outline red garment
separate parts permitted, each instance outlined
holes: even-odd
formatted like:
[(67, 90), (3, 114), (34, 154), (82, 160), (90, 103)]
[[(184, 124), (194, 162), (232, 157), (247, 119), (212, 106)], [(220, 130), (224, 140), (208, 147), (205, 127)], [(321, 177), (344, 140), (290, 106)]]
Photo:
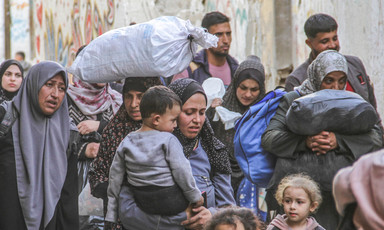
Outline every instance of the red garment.
[(355, 92), (355, 91), (352, 86), (349, 82), (350, 81), (347, 81), (346, 86), (346, 90), (348, 91)]

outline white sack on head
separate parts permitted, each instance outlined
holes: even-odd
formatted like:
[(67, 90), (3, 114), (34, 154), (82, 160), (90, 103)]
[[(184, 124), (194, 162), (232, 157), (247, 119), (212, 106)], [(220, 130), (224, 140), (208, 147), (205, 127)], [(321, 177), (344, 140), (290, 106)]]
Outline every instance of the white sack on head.
[(88, 44), (79, 54), (68, 71), (74, 75), (85, 81), (93, 83), (98, 83), (115, 81), (130, 77), (164, 76), (168, 77), (181, 72), (187, 68), (196, 52), (198, 44), (205, 49), (217, 46), (218, 37), (210, 34), (203, 28), (194, 27), (189, 20), (186, 21), (173, 16), (164, 16), (152, 20), (148, 22), (112, 30), (98, 37)]

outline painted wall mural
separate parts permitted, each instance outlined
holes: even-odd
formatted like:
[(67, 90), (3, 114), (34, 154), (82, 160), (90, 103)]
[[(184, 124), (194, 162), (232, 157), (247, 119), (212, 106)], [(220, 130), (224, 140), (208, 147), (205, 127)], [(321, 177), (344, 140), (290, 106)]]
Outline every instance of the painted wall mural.
[(11, 57), (14, 57), (14, 54), (18, 51), (24, 51), (27, 57), (31, 56), (30, 55), (30, 39), (29, 32), (30, 34), (29, 17), (29, 10), (30, 8), (28, 0), (14, 0), (10, 2), (10, 6), (11, 24), (10, 28), (11, 50)]
[(101, 1), (93, 0), (73, 0), (73, 2), (63, 0), (59, 0), (53, 3), (50, 1), (39, 1), (35, 2), (35, 28), (36, 60), (55, 60), (65, 66), (69, 66), (73, 62), (77, 49), (81, 46), (89, 43), (95, 38), (109, 30), (114, 28), (116, 6), (116, 0), (110, 0)]
[[(193, 24), (200, 25), (202, 18), (206, 12), (217, 10), (224, 12), (231, 18), (232, 36), (232, 44), (230, 53), (240, 61), (244, 60), (246, 56), (252, 54), (260, 56), (266, 70), (269, 90), (273, 88), (280, 82), (276, 80), (280, 66), (276, 59), (276, 17), (276, 1), (254, 0), (139, 0), (9, 0), (12, 4), (12, 19), (14, 23), (12, 29), (12, 46), (24, 49), (24, 44), (26, 53), (31, 52), (33, 64), (40, 60), (55, 60), (66, 66), (71, 65), (77, 50), (80, 46), (88, 43), (93, 39), (111, 29), (129, 25), (133, 21), (140, 23), (165, 14), (176, 15), (184, 19), (190, 19)], [(354, 0), (345, 5), (343, 1), (323, 0), (304, 1), (300, 0), (286, 0), (291, 8), (288, 12), (291, 22), (289, 26), (292, 32), (290, 44), (291, 48), (284, 51), (287, 58), (287, 63), (296, 67), (306, 59), (310, 51), (305, 44), (305, 35), (303, 29), (304, 22), (312, 13), (323, 12), (333, 15), (339, 23), (339, 37), (341, 44), (341, 53), (353, 55), (361, 58), (375, 86), (379, 112), (384, 118), (384, 90), (383, 67), (384, 44), (381, 40), (384, 36), (384, 5), (382, 0)], [(25, 20), (29, 8), (33, 8), (33, 29), (28, 32), (29, 23)], [(3, 33), (0, 31), (0, 41), (4, 41)], [(5, 51), (0, 44), (0, 55)], [(3, 22), (0, 18), (0, 30)]]

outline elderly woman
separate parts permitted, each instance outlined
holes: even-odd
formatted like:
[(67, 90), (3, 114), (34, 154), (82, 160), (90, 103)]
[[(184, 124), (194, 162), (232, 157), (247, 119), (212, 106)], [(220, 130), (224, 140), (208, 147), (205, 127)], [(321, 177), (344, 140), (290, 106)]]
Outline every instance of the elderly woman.
[[(265, 83), (264, 85), (265, 77), (264, 68), (258, 57), (252, 55), (247, 57), (247, 59), (240, 64), (234, 75), (234, 77), (223, 98), (222, 106), (228, 110), (242, 114), (248, 110), (250, 106), (254, 104), (265, 95)], [(228, 149), (232, 172), (231, 179), (231, 184), (235, 194), (235, 198), (240, 183), (244, 176), (237, 162), (234, 152), (234, 148), (233, 144), (235, 132), (234, 127), (226, 131), (224, 125), (221, 121), (213, 121), (213, 117), (215, 112), (214, 105), (207, 110), (207, 115), (212, 125), (215, 134), (221, 142), (225, 143)]]
[(23, 68), (19, 62), (17, 60), (9, 59), (0, 64), (0, 70), (0, 104), (3, 100), (8, 101), (12, 100), (19, 90), (20, 87), (23, 80)]
[(382, 144), (380, 127), (376, 126), (369, 132), (356, 135), (348, 135), (327, 131), (323, 131), (316, 135), (312, 136), (299, 135), (292, 132), (288, 129), (285, 118), (288, 110), (294, 99), (310, 94), (323, 89), (327, 89), (344, 90), (346, 85), (348, 68), (347, 63), (343, 55), (333, 50), (328, 50), (319, 54), (316, 59), (312, 62), (308, 69), (308, 79), (294, 91), (286, 94), (280, 103), (275, 115), (271, 120), (269, 125), (264, 133), (262, 137), (262, 144), (265, 149), (277, 157), (277, 161), (274, 174), (268, 186), (267, 195), (268, 209), (273, 210), (279, 209), (276, 202), (272, 197), (281, 179), (287, 174), (300, 173), (305, 173), (312, 177), (320, 186), (323, 198), (323, 202), (315, 216), (319, 223), (326, 229), (336, 229), (339, 219), (332, 196), (332, 179), (338, 170), (351, 164), (362, 155), (380, 148)]
[(2, 128), (0, 134), (0, 188), (0, 229), (78, 229), (78, 224), (76, 160), (76, 156), (69, 147), (71, 142), (71, 129), (66, 98), (66, 91), (68, 84), (66, 71), (59, 63), (44, 61), (32, 67), (24, 81), (20, 91), (12, 102), (5, 102), (0, 107), (0, 120)]
[[(130, 78), (126, 78), (123, 88), (123, 104), (102, 133), (102, 141), (97, 156), (91, 165), (89, 176), (91, 191), (94, 196), (98, 198), (102, 198), (104, 202), (104, 216), (106, 211), (108, 201), (107, 194), (109, 171), (111, 165), (118, 146), (125, 136), (141, 127), (142, 120), (139, 108), (141, 98), (145, 91), (149, 88), (156, 85), (161, 85), (161, 80), (157, 77), (134, 77)], [(114, 225), (113, 228), (121, 228), (121, 225)], [(110, 227), (106, 222), (106, 230)]]
[(205, 118), (205, 113), (207, 102), (204, 91), (200, 84), (191, 79), (180, 79), (171, 83), (169, 86), (180, 98), (182, 102), (182, 110), (178, 120), (178, 128), (175, 129), (174, 133), (181, 143), (186, 157), (189, 160), (196, 183), (199, 189), (207, 193), (207, 208), (201, 207), (183, 212), (175, 216), (169, 216), (149, 215), (139, 209), (135, 202), (133, 195), (128, 186), (123, 186), (120, 195), (120, 218), (125, 228), (138, 230), (143, 229), (167, 229), (171, 230), (178, 229), (203, 229), (204, 224), (209, 220), (219, 207), (223, 207), (234, 205), (233, 191), (230, 184), (230, 165), (226, 148), (218, 139), (213, 136), (213, 131), (209, 123)]

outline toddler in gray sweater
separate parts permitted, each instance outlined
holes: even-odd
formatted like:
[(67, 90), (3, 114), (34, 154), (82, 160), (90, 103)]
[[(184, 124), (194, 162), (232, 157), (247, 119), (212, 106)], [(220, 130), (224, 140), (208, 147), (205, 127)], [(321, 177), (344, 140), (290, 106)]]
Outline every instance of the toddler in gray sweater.
[(178, 96), (172, 91), (166, 87), (162, 86), (155, 86), (147, 90), (142, 97), (140, 104), (140, 110), (143, 122), (142, 127), (138, 130), (127, 135), (121, 143), (117, 150), (111, 167), (109, 176), (107, 221), (113, 222), (117, 222), (118, 206), (118, 202), (121, 186), (125, 177), (134, 195), (135, 201), (139, 208), (145, 212), (150, 214), (169, 215), (175, 215), (185, 210), (190, 204), (194, 207), (202, 206), (204, 201), (193, 177), (190, 164), (183, 153), (183, 149), (179, 141), (172, 133), (177, 124), (177, 119), (181, 111), (181, 102)]

